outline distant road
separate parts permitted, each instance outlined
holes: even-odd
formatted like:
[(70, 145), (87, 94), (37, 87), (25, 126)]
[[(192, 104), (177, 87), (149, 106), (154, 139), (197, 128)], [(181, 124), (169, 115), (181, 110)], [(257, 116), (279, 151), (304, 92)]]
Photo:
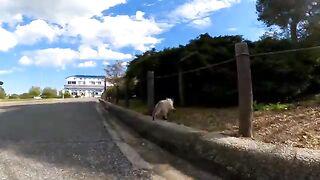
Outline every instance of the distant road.
[(122, 154), (110, 137), (101, 124), (101, 120), (95, 109), (95, 102), (91, 100), (78, 100), (68, 100), (69, 102), (58, 100), (42, 102), (46, 104), (34, 104), (41, 101), (32, 101), (30, 105), (20, 105), (31, 102), (0, 102), (0, 179), (50, 179), (54, 180), (65, 179), (104, 179), (148, 179), (149, 172), (138, 170), (134, 170), (129, 162)]

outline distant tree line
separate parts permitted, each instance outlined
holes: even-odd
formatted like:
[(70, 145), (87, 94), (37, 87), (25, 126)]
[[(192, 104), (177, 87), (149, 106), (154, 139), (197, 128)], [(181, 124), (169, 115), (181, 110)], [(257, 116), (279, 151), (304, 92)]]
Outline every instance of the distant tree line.
[[(63, 96), (62, 91), (57, 92), (57, 90), (53, 88), (47, 87), (43, 89), (40, 89), (42, 88), (36, 86), (32, 86), (29, 90), (28, 92), (20, 94), (13, 94), (7, 95), (2, 87), (0, 87), (0, 99), (6, 99), (4, 98), (13, 99), (31, 99), (35, 97), (40, 97), (44, 99), (53, 98), (62, 98)], [(65, 98), (70, 98), (71, 96), (69, 92), (65, 92), (64, 95)]]

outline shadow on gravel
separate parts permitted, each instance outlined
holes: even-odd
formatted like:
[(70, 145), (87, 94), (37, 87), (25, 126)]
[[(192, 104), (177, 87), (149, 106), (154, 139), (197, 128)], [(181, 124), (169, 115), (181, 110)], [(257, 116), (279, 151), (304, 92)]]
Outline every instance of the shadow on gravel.
[(70, 168), (75, 169), (80, 173), (101, 173), (124, 179), (140, 176), (138, 172), (133, 171), (131, 165), (121, 153), (118, 148), (104, 129), (100, 118), (95, 109), (95, 102), (91, 102), (76, 102), (49, 104), (12, 106), (0, 107), (0, 152), (9, 151), (20, 157), (29, 158), (41, 163), (48, 163), (59, 169)]

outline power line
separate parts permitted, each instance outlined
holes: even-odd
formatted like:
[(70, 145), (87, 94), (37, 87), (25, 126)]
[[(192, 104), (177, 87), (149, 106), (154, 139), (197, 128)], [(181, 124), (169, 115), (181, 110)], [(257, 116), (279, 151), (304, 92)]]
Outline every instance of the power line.
[(256, 57), (261, 56), (272, 55), (283, 54), (293, 52), (298, 52), (302, 51), (311, 50), (320, 49), (320, 46), (316, 46), (314, 47), (303, 48), (293, 49), (288, 50), (276, 51), (263, 53), (259, 53), (250, 55), (250, 57)]
[[(221, 65), (229, 63), (235, 61), (234, 57), (233, 59), (232, 57), (231, 59), (221, 62), (213, 64), (212, 64), (202, 67), (194, 69), (181, 72), (182, 74), (186, 74), (195, 72), (211, 68)], [(154, 78), (158, 79), (172, 77), (177, 76), (180, 74), (178, 73), (174, 73), (172, 74), (160, 76), (157, 76)]]

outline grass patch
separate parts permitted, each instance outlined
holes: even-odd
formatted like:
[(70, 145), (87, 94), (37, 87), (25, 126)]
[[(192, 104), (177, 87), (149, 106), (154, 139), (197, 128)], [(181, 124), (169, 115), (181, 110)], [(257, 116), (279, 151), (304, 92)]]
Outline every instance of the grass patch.
[[(320, 149), (320, 101), (319, 95), (316, 100), (315, 98), (291, 104), (283, 104), (279, 103), (273, 104), (255, 104), (255, 111), (253, 115), (253, 129), (254, 137), (256, 140), (274, 144), (284, 144), (295, 147), (301, 147), (313, 149)], [(198, 129), (209, 131), (222, 131), (233, 134), (238, 131), (238, 108), (213, 108), (191, 107), (176, 107), (176, 112), (170, 112), (168, 116), (168, 121)], [(141, 101), (137, 100), (131, 100), (129, 109), (142, 113), (147, 112), (147, 105)], [(124, 101), (120, 101), (119, 105), (124, 106)]]

